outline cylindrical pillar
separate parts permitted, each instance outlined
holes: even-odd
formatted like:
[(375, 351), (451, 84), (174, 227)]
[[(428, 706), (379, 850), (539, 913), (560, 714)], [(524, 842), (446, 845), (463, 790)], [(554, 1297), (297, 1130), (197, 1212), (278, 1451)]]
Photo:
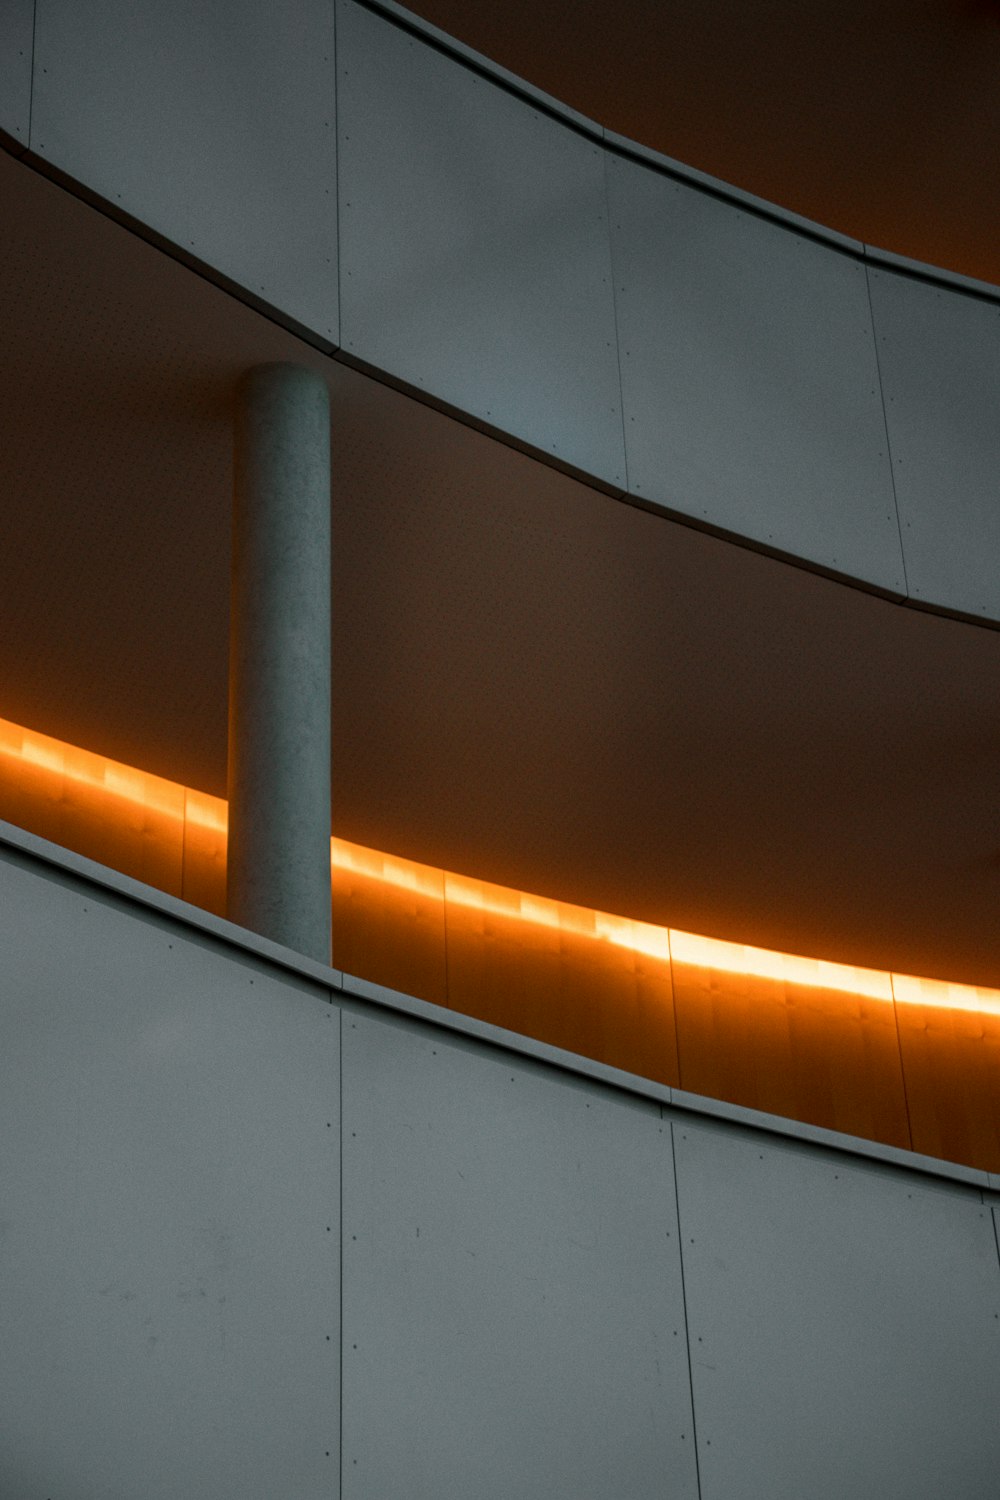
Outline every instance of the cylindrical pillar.
[(228, 781), (229, 812), (227, 911), (231, 920), (325, 964), (330, 962), (331, 904), (330, 853), (330, 449), (328, 392), (322, 377), (294, 364), (278, 363), (251, 368), (238, 384), (235, 435), (235, 484), (232, 543)]

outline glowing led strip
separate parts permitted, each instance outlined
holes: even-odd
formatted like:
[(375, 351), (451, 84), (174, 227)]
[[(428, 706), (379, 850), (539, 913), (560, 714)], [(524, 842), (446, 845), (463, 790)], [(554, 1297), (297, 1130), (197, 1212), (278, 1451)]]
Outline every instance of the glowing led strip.
[(1000, 1017), (1000, 992), (993, 989), (893, 973), (891, 976), (895, 1003), (928, 1007), (937, 1010), (952, 1010)]
[[(378, 881), (389, 886), (456, 905), (608, 943), (663, 962), (858, 996), (877, 1001), (1000, 1016), (1000, 991), (812, 959), (691, 934), (556, 901), (508, 888), (485, 885), (469, 878), (336, 839), (331, 840), (331, 867)], [(159, 815), (195, 825), (224, 837), (229, 823), (226, 801), (102, 757), (0, 719), (0, 760), (64, 778), (102, 794), (148, 808)]]
[(853, 994), (871, 999), (892, 1002), (892, 979), (888, 972), (851, 966), (707, 938), (670, 929), (671, 956), (674, 962), (699, 968), (719, 970), (749, 976)]

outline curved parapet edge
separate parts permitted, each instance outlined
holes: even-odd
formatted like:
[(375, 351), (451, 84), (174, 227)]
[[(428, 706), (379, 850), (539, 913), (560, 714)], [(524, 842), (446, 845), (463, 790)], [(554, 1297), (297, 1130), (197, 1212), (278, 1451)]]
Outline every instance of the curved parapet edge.
[(37, 872), (57, 885), (89, 887), (122, 910), (147, 911), (155, 917), (186, 928), (308, 983), (327, 983), (383, 1011), (430, 1022), (448, 1032), (488, 1044), (505, 1053), (537, 1061), (571, 1075), (598, 1082), (627, 1094), (676, 1109), (680, 1115), (740, 1125), (774, 1137), (908, 1170), (927, 1179), (938, 1179), (983, 1192), (1000, 1190), (1000, 1175), (971, 1165), (688, 1091), (414, 996), (325, 965), (238, 926), (198, 906), (0, 818), (0, 864)]
[(869, 247), (608, 131), (387, 0), (300, 0), (292, 27), (257, 0), (236, 15), (102, 1), (83, 11), (64, 0), (21, 1), (0, 33), (0, 63), (18, 83), (0, 145), (322, 350), (618, 498), (900, 602), (984, 624), (1000, 625), (1000, 585), (990, 564), (1000, 542), (1000, 428), (989, 392), (1000, 387), (1000, 289)]

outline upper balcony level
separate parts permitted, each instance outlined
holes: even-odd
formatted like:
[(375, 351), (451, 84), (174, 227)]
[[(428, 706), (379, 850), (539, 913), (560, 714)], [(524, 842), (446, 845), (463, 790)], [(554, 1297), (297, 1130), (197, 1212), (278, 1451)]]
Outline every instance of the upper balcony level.
[(301, 0), (291, 15), (255, 0), (238, 8), (23, 0), (5, 8), (0, 43), (5, 86), (0, 121), (7, 147), (338, 360), (367, 371), (607, 493), (906, 603), (993, 624), (1000, 620), (997, 393), (1000, 388), (1000, 296), (996, 288), (883, 253), (635, 145), (547, 97), (393, 4)]

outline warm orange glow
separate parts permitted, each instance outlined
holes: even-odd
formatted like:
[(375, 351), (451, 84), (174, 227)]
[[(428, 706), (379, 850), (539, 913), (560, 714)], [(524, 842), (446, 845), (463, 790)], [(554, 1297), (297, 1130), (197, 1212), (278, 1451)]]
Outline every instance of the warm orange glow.
[[(887, 1002), (1000, 1016), (1000, 991), (862, 968), (741, 945), (650, 924), (479, 881), (335, 838), (331, 842), (332, 867), (358, 874), (396, 888), (440, 899), (443, 880), (445, 902), (627, 949), (656, 960), (847, 994)], [(224, 839), (227, 827), (226, 802), (0, 719), (0, 767), (7, 779), (41, 774), (51, 785), (46, 795), (57, 798), (60, 779), (108, 797), (107, 819), (115, 820), (115, 804), (128, 803)]]
[(704, 969), (710, 969), (748, 976), (777, 980), (787, 984), (798, 984), (825, 991), (839, 991), (891, 1003), (893, 998), (892, 977), (888, 972), (860, 968), (707, 938), (670, 929), (670, 948), (673, 961)]
[(1000, 1016), (1000, 992), (993, 989), (892, 973), (893, 996), (897, 1004), (919, 1005), (938, 1010), (952, 1010), (985, 1015)]
[(331, 841), (331, 864), (333, 868), (365, 876), (392, 887), (440, 899), (441, 892), (442, 872), (414, 861), (377, 851), (334, 837)]
[(225, 811), (225, 802), (194, 793), (170, 781), (13, 724), (0, 719), (0, 764), (17, 764), (46, 773), (54, 781), (60, 777), (75, 784), (143, 807), (155, 813), (183, 821), (185, 800), (192, 795)]
[(483, 883), (445, 871), (445, 899), (449, 903), (519, 920), (622, 947), (669, 963), (670, 943), (668, 929), (512, 889)]
[(224, 800), (186, 787), (185, 793), (184, 819), (187, 824), (193, 823), (204, 829), (224, 835), (228, 833), (228, 803)]

